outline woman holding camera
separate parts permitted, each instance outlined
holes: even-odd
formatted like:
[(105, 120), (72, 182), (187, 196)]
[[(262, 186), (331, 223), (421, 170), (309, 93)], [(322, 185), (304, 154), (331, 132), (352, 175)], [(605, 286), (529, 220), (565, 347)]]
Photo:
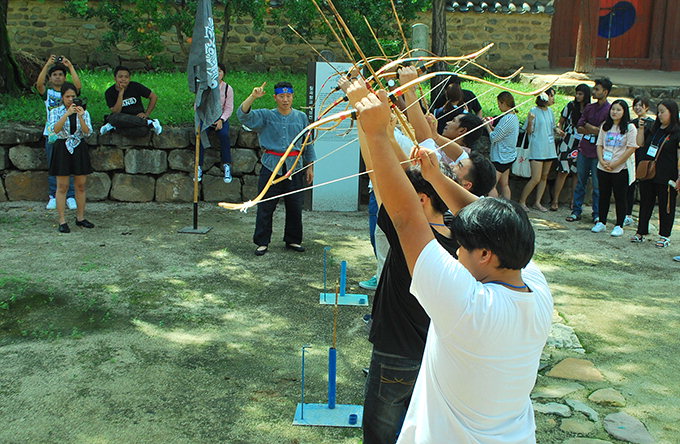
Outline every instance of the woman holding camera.
[(65, 204), (70, 176), (74, 176), (75, 194), (77, 208), (76, 225), (85, 228), (94, 228), (94, 224), (85, 219), (86, 189), (86, 176), (92, 172), (89, 154), (89, 147), (83, 139), (91, 134), (92, 130), (89, 113), (85, 109), (82, 102), (77, 97), (77, 88), (72, 83), (64, 83), (61, 88), (62, 98), (62, 105), (50, 111), (48, 118), (48, 129), (50, 141), (54, 143), (49, 170), (50, 175), (56, 176), (57, 180), (56, 202), (59, 219), (59, 226), (58, 231), (62, 233), (69, 233), (70, 229), (65, 218)]
[(674, 221), (677, 193), (680, 189), (680, 124), (678, 114), (678, 104), (672, 100), (662, 100), (657, 107), (657, 118), (648, 137), (644, 140), (645, 119), (640, 119), (637, 141), (642, 148), (642, 155), (639, 162), (650, 161), (656, 161), (656, 170), (653, 178), (647, 179), (640, 179), (639, 185), (640, 197), (640, 206), (638, 226), (636, 234), (631, 238), (631, 242), (642, 243), (645, 235), (649, 234), (649, 224), (657, 199), (659, 204), (659, 237), (655, 245), (661, 249), (670, 246), (670, 236)]

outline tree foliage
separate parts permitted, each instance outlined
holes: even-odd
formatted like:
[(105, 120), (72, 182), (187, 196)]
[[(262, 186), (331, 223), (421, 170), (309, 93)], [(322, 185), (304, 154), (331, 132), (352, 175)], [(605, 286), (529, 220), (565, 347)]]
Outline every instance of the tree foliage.
[[(127, 42), (142, 56), (146, 58), (150, 67), (168, 63), (163, 58), (164, 43), (160, 36), (166, 33), (175, 33), (182, 52), (186, 55), (196, 9), (196, 0), (66, 0), (63, 10), (73, 16), (88, 19), (98, 19), (109, 25), (101, 43), (103, 49), (109, 49), (121, 42)], [(215, 30), (221, 35), (220, 60), (226, 63), (226, 50), (231, 23), (235, 18), (247, 16), (252, 18), (255, 28), (260, 28), (267, 17), (282, 25), (284, 36), (292, 42), (298, 41), (293, 32), (283, 26), (289, 22), (306, 38), (319, 35), (325, 36), (329, 42), (336, 39), (310, 0), (213, 0), (213, 11), (215, 18), (223, 23), (221, 30)], [(383, 50), (389, 55), (399, 54), (403, 49), (401, 36), (389, 0), (336, 0), (335, 4), (356, 39), (367, 55), (379, 55)], [(395, 5), (401, 21), (408, 22), (431, 4), (431, 0), (396, 0)], [(330, 9), (323, 0), (318, 0), (324, 14), (337, 29), (337, 25)], [(365, 22), (364, 15), (380, 40), (377, 44)], [(359, 56), (348, 41), (346, 45), (352, 53), (352, 59), (357, 60)], [(404, 25), (404, 31), (409, 34), (410, 28)], [(342, 58), (346, 58), (346, 54), (337, 54)]]

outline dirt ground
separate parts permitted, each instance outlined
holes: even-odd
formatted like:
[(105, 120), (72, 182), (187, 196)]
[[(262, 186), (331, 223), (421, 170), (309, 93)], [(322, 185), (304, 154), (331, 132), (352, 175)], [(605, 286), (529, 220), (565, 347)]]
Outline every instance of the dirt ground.
[[(215, 227), (206, 235), (177, 234), (178, 229), (191, 223), (191, 205), (98, 203), (88, 205), (88, 218), (98, 226), (90, 231), (73, 226), (70, 235), (57, 234), (56, 214), (45, 211), (43, 203), (0, 203), (0, 443), (358, 443), (361, 430), (297, 427), (291, 424), (300, 393), (300, 346), (308, 344), (306, 387), (307, 403), (326, 400), (326, 357), (332, 331), (332, 308), (318, 305), (318, 294), (323, 288), (322, 248), (329, 245), (329, 287), (337, 280), (339, 260), (349, 261), (348, 292), (363, 293), (355, 283), (371, 276), (374, 267), (365, 213), (304, 213), (306, 254), (285, 251), (281, 241), (282, 211), (276, 213), (274, 240), (267, 255), (258, 258), (253, 255), (254, 210), (245, 215), (202, 204), (200, 225)], [(664, 249), (628, 243), (629, 229), (623, 239), (589, 232), (589, 222), (565, 223), (566, 208), (556, 213), (531, 213), (537, 232), (537, 260), (552, 286), (556, 309), (576, 331), (590, 359), (608, 380), (600, 386), (617, 388), (627, 398), (626, 412), (642, 420), (659, 443), (680, 443), (680, 363), (680, 302), (677, 289), (679, 264), (670, 259), (680, 253), (680, 242)], [(363, 368), (368, 365), (370, 350), (361, 316), (368, 310), (357, 307), (341, 307), (338, 326), (338, 403), (362, 403)], [(555, 427), (555, 420), (538, 417), (538, 443), (560, 443), (571, 436)], [(593, 436), (615, 442), (600, 427)]]

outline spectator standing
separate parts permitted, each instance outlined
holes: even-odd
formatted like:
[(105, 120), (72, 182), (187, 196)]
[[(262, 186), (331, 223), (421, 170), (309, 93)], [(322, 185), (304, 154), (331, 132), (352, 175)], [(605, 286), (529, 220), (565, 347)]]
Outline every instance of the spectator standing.
[(579, 151), (577, 159), (577, 183), (574, 192), (572, 212), (565, 220), (571, 222), (581, 219), (582, 208), (589, 176), (592, 180), (592, 211), (593, 223), (597, 223), (599, 219), (599, 187), (597, 173), (597, 161), (596, 138), (599, 134), (599, 129), (609, 114), (610, 104), (607, 99), (612, 87), (612, 83), (608, 78), (596, 79), (592, 91), (592, 95), (596, 102), (586, 105), (577, 125), (577, 131), (584, 136), (579, 144)]
[[(651, 136), (644, 142), (641, 160), (652, 160), (656, 158), (656, 173), (653, 179), (639, 181), (640, 196), (640, 206), (638, 226), (636, 234), (631, 238), (631, 242), (641, 243), (649, 232), (649, 222), (657, 200), (659, 204), (659, 237), (655, 245), (661, 249), (670, 246), (670, 238), (674, 220), (677, 197), (677, 193), (680, 189), (680, 126), (678, 114), (678, 104), (672, 100), (662, 100), (657, 107), (657, 118), (651, 130)], [(643, 145), (645, 120), (641, 118), (639, 125), (637, 143)], [(670, 186), (670, 181), (674, 182), (676, 186)]]
[(611, 196), (613, 192), (616, 208), (616, 222), (610, 236), (618, 237), (622, 236), (626, 207), (626, 196), (629, 180), (627, 161), (638, 146), (636, 142), (637, 130), (630, 120), (628, 105), (624, 100), (615, 100), (610, 108), (609, 116), (602, 125), (597, 141), (598, 169), (598, 180), (600, 188), (599, 214), (600, 218), (590, 231), (597, 233), (605, 231)]
[(89, 154), (89, 147), (83, 139), (93, 133), (89, 114), (81, 104), (76, 103), (77, 89), (73, 84), (64, 83), (61, 89), (62, 95), (62, 105), (50, 111), (48, 119), (48, 127), (49, 137), (54, 145), (50, 165), (49, 174), (57, 177), (57, 186), (56, 199), (59, 218), (59, 226), (58, 231), (62, 233), (69, 233), (70, 229), (65, 218), (65, 204), (70, 175), (74, 177), (75, 192), (77, 207), (76, 225), (85, 228), (94, 228), (94, 224), (85, 219), (86, 193), (86, 176), (92, 172)]
[[(67, 74), (71, 75), (72, 84), (77, 88), (78, 94), (82, 86), (78, 74), (70, 61), (66, 58), (62, 56), (50, 55), (38, 76), (35, 85), (37, 90), (45, 104), (47, 119), (51, 110), (62, 106), (62, 85), (66, 82)], [(57, 184), (56, 177), (52, 176), (48, 176), (48, 202), (46, 206), (48, 210), (56, 209), (57, 204), (55, 199)], [(66, 197), (66, 204), (70, 210), (75, 210), (77, 207), (74, 190), (73, 179), (70, 179), (69, 185)], [(53, 144), (49, 142), (48, 134), (48, 124), (46, 123), (43, 133), (45, 137), (45, 147), (48, 169), (52, 158)]]
[[(226, 72), (226, 68), (224, 64), (218, 63), (219, 77), (219, 87), (222, 113), (220, 117), (209, 129), (217, 134), (220, 142), (221, 155), (221, 159), (223, 170), (223, 179), (225, 183), (232, 183), (231, 165), (232, 161), (230, 135), (229, 119), (233, 111), (233, 101), (234, 95), (232, 87), (223, 80)], [(200, 156), (198, 174), (200, 182), (202, 176), (202, 170), (205, 149), (203, 143), (203, 139), (201, 139)]]
[[(638, 129), (640, 120), (644, 120), (644, 132), (642, 141), (648, 140), (651, 135), (651, 131), (654, 123), (654, 119), (648, 115), (650, 106), (650, 101), (645, 97), (637, 96), (633, 101), (633, 109), (637, 117), (630, 122)], [(627, 205), (626, 216), (624, 220), (623, 226), (632, 225), (633, 221), (632, 215), (635, 197), (635, 193), (638, 183), (635, 177), (635, 171), (633, 170), (631, 183), (629, 186), (627, 194)], [(643, 155), (644, 141), (634, 153), (636, 167)], [(631, 170), (628, 175), (631, 176)]]
[[(112, 131), (130, 137), (141, 137), (148, 134), (150, 127), (157, 134), (162, 133), (162, 127), (158, 119), (150, 119), (149, 117), (155, 108), (157, 103), (158, 97), (152, 90), (140, 83), (131, 80), (131, 70), (124, 66), (117, 66), (114, 70), (115, 83), (104, 92), (107, 105), (112, 113), (105, 117), (105, 123), (100, 130), (102, 135)], [(141, 97), (150, 99), (146, 111)]]
[(555, 134), (563, 135), (562, 131), (556, 128), (553, 112), (548, 108), (553, 105), (555, 93), (554, 89), (550, 88), (536, 98), (536, 106), (529, 113), (524, 126), (529, 138), (529, 156), (531, 167), (531, 177), (524, 187), (519, 200), (519, 205), (528, 212), (526, 201), (530, 193), (536, 188), (535, 202), (533, 208), (543, 212), (549, 211), (540, 204), (547, 184), (547, 179), (552, 163), (556, 158)]
[(552, 195), (553, 199), (551, 205), (550, 210), (557, 211), (559, 207), (559, 198), (567, 177), (571, 175), (572, 188), (570, 210), (573, 205), (573, 189), (575, 189), (577, 178), (577, 168), (578, 146), (583, 136), (577, 130), (577, 125), (585, 107), (591, 102), (591, 92), (590, 87), (586, 84), (580, 84), (576, 87), (574, 100), (568, 103), (562, 110), (558, 126), (565, 134), (562, 142), (559, 146), (558, 153), (557, 174)]
[[(497, 185), (500, 189), (500, 194), (503, 198), (511, 200), (511, 191), (509, 185), (509, 175), (512, 164), (516, 159), (516, 147), (519, 134), (519, 120), (515, 111), (515, 100), (511, 93), (504, 91), (497, 96), (498, 106), (502, 113), (506, 113), (497, 122), (495, 126), (493, 126), (494, 119), (488, 121), (487, 131), (488, 130), (491, 143), (490, 158), (496, 170)], [(489, 194), (492, 197), (498, 197), (498, 192), (495, 186)]]

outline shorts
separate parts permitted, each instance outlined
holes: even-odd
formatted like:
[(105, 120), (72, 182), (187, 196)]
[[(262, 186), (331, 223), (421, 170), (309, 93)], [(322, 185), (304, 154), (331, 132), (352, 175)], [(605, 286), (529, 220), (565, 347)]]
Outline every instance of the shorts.
[(502, 173), (503, 173), (511, 168), (514, 162), (515, 161), (508, 163), (506, 163), (492, 162), (497, 172)]

